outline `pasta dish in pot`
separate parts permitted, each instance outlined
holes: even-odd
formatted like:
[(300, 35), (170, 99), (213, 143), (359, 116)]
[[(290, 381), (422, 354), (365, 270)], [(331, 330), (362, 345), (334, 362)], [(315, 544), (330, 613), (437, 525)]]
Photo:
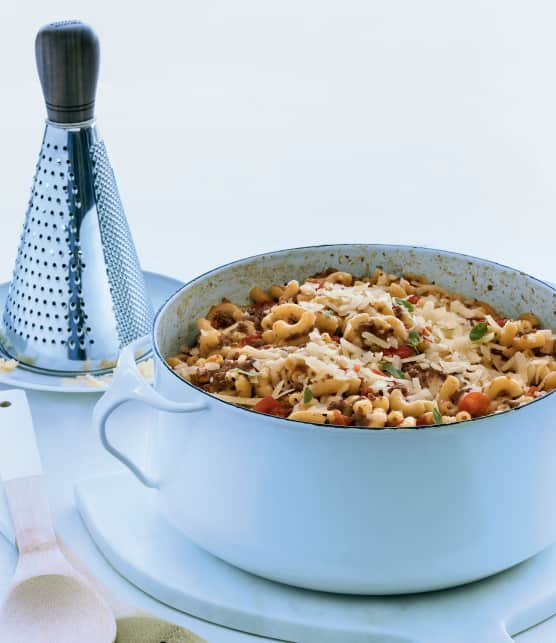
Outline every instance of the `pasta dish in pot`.
[(555, 335), (551, 330), (542, 328), (535, 314), (526, 311), (515, 320), (503, 317), (487, 303), (451, 293), (413, 273), (399, 277), (377, 269), (372, 276), (360, 277), (330, 269), (299, 283), (295, 279), (284, 285), (274, 285), (266, 292), (256, 286), (250, 291), (251, 305), (239, 305), (227, 300), (213, 306), (197, 323), (199, 334), (194, 347), (184, 346), (166, 361), (178, 375), (198, 387), (226, 401), (261, 412), (293, 420), (323, 424), (364, 427), (409, 427), (452, 423), (511, 409), (541, 397), (556, 387)]

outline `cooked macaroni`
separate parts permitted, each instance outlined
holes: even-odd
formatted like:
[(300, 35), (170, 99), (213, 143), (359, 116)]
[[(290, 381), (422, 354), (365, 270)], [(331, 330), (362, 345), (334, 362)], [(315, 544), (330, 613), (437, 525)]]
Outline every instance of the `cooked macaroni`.
[(261, 412), (303, 422), (362, 427), (410, 427), (458, 422), (511, 409), (541, 397), (556, 387), (555, 334), (541, 327), (536, 315), (528, 312), (515, 319), (502, 318), (489, 304), (450, 293), (416, 275), (394, 276), (377, 269), (371, 277), (357, 278), (348, 273), (329, 270), (304, 281), (272, 286), (268, 292), (256, 287), (249, 292), (253, 303), (243, 307), (226, 300), (211, 307), (206, 317), (198, 320), (199, 335), (196, 344), (167, 359), (168, 364), (184, 379), (226, 401)]

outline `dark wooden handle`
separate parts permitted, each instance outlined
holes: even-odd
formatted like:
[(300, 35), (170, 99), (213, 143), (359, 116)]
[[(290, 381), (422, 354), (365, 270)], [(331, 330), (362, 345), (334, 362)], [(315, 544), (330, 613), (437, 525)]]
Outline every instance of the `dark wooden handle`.
[(94, 31), (87, 25), (79, 21), (63, 21), (46, 25), (38, 32), (35, 43), (36, 62), (45, 100), (49, 121), (71, 124), (86, 121), (93, 117), (100, 56), (98, 39)]

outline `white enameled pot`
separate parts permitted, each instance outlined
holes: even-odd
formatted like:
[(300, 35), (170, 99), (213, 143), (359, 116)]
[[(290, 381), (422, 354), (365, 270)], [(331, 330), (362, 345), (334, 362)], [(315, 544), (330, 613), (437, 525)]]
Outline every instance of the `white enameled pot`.
[[(422, 274), (447, 289), (490, 302), (504, 315), (511, 316), (534, 310), (545, 327), (556, 328), (556, 291), (551, 286), (513, 269), (468, 256), (422, 248), (373, 245), (340, 245), (293, 249), (245, 259), (214, 270), (193, 280), (172, 296), (156, 315), (153, 336), (156, 370), (154, 390), (138, 376), (130, 348), (123, 352), (113, 385), (96, 406), (94, 418), (105, 447), (131, 469), (146, 486), (158, 488), (158, 498), (169, 521), (199, 546), (228, 562), (261, 576), (306, 588), (345, 593), (376, 594), (403, 593), (438, 589), (465, 583), (498, 572), (528, 558), (556, 540), (556, 395), (552, 393), (517, 409), (449, 426), (376, 430), (306, 424), (260, 414), (226, 403), (181, 380), (163, 361), (185, 343), (194, 342), (197, 319), (223, 297), (245, 304), (251, 286), (268, 287), (294, 278), (301, 280), (330, 266), (358, 275), (371, 274), (377, 266), (396, 274), (407, 272)], [(133, 398), (161, 409), (151, 448), (156, 473), (147, 475), (109, 443), (104, 425), (113, 408)]]

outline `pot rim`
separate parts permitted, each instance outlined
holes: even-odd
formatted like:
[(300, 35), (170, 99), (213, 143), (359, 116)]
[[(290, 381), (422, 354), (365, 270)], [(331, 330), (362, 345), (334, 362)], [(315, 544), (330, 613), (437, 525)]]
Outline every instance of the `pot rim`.
[(154, 353), (165, 368), (182, 383), (197, 392), (207, 396), (214, 403), (226, 405), (238, 411), (244, 411), (259, 416), (259, 418), (287, 423), (288, 428), (302, 430), (312, 429), (327, 432), (344, 432), (374, 435), (379, 434), (405, 434), (419, 432), (437, 432), (441, 428), (443, 434), (451, 429), (461, 431), (461, 425), (472, 427), (483, 421), (519, 411), (533, 404), (544, 402), (556, 393), (555, 389), (541, 397), (520, 406), (497, 413), (447, 424), (437, 424), (407, 428), (385, 427), (359, 427), (328, 425), (294, 420), (263, 414), (221, 399), (181, 378), (167, 363), (159, 349), (156, 337), (156, 332), (161, 318), (168, 305), (182, 294), (184, 290), (201, 280), (230, 267), (267, 256), (284, 254), (294, 251), (325, 249), (350, 248), (363, 246), (380, 250), (392, 250), (396, 249), (425, 251), (447, 256), (454, 256), (495, 267), (506, 269), (533, 280), (556, 295), (556, 287), (521, 270), (490, 260), (463, 253), (427, 247), (402, 244), (340, 243), (336, 244), (321, 244), (282, 249), (248, 256), (220, 265), (197, 276), (187, 282), (165, 300), (156, 313), (152, 328), (152, 344)]

